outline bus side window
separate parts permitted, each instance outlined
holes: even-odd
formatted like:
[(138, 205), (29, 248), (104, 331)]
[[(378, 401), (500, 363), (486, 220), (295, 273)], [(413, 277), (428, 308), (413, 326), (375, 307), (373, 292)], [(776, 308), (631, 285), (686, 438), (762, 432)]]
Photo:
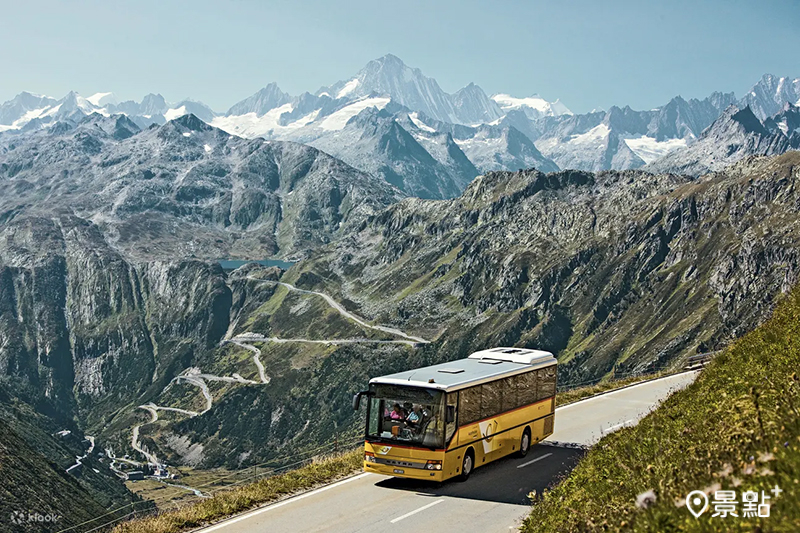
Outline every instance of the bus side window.
[(501, 407), (503, 412), (511, 410), (519, 407), (517, 395), (517, 376), (511, 376), (500, 381), (499, 383), (502, 389), (502, 405)]
[(516, 376), (517, 380), (517, 387), (518, 401), (520, 406), (532, 404), (537, 400), (537, 371), (530, 371)]
[(556, 370), (554, 366), (551, 366), (537, 371), (538, 377), (538, 389), (537, 400), (545, 399), (555, 395), (556, 381)]
[(481, 419), (492, 417), (502, 412), (502, 392), (501, 383), (500, 380), (483, 384), (481, 394)]
[(462, 426), (476, 421), (480, 419), (481, 398), (481, 387), (477, 386), (466, 389), (460, 391), (459, 408), (459, 412), (460, 416), (458, 422)]

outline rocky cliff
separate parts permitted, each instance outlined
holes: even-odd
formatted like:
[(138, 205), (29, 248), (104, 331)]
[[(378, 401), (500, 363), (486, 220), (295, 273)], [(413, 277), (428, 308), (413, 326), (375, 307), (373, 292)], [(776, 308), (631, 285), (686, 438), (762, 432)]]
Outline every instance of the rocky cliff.
[(103, 117), (96, 114), (76, 120), (65, 120), (48, 129), (25, 134), (0, 134), (0, 182), (9, 193), (0, 198), (0, 221), (11, 221), (23, 215), (54, 211), (70, 213), (95, 224), (116, 248), (132, 257), (144, 260), (193, 257), (204, 258), (301, 256), (309, 249), (328, 242), (341, 228), (394, 202), (403, 195), (385, 182), (358, 171), (316, 149), (290, 142), (268, 142), (261, 139), (245, 140), (212, 127), (190, 114), (143, 131), (124, 116)]
[(775, 159), (752, 159), (703, 179), (635, 172), (492, 173), (475, 180), (460, 198), (445, 203), (406, 199), (372, 218), (341, 240), (335, 248), (318, 252), (312, 260), (298, 266), (318, 274), (330, 291), (338, 284), (343, 295), (381, 322), (398, 324), (439, 340), (441, 358), (492, 345), (520, 345), (542, 347), (558, 353), (562, 364), (562, 379), (574, 381), (601, 376), (612, 369), (642, 370), (670, 364), (689, 354), (715, 349), (762, 320), (775, 298), (797, 280), (800, 220), (796, 213), (800, 155), (792, 152)]

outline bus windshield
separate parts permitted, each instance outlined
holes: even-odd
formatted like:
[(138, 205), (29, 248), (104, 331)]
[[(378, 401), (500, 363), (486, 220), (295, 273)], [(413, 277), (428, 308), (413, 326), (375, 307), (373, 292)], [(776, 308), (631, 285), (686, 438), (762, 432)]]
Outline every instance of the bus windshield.
[(444, 446), (444, 425), (442, 413), (443, 409), (444, 395), (441, 391), (423, 388), (381, 384), (372, 384), (370, 388), (370, 396), (367, 434), (368, 438), (440, 448)]

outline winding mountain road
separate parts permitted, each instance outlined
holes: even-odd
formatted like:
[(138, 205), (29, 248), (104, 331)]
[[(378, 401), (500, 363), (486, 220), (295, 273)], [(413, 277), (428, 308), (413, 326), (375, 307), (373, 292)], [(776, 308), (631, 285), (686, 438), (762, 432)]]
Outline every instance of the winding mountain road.
[(90, 442), (90, 447), (87, 449), (85, 454), (81, 456), (76, 456), (76, 463), (72, 465), (65, 470), (66, 473), (70, 473), (83, 465), (82, 460), (92, 453), (95, 447), (95, 437), (87, 435), (85, 435), (85, 439)]
[(277, 281), (260, 279), (252, 276), (247, 276), (247, 279), (258, 282), (276, 284), (296, 292), (313, 295), (323, 298), (328, 304), (343, 316), (358, 324), (363, 327), (395, 335), (406, 339), (415, 343), (429, 343), (431, 342), (423, 338), (407, 334), (399, 329), (380, 325), (372, 325), (368, 323), (362, 318), (348, 311), (340, 304), (327, 294), (321, 292), (302, 289), (288, 283)]
[(131, 447), (144, 455), (149, 463), (157, 465), (157, 457), (143, 449), (139, 441), (140, 427), (158, 421), (158, 410), (167, 410), (184, 414), (188, 416), (199, 416), (212, 409), (214, 399), (206, 381), (217, 381), (244, 384), (269, 384), (271, 380), (260, 358), (262, 354), (261, 350), (249, 343), (255, 342), (290, 343), (306, 343), (332, 345), (338, 345), (362, 343), (373, 344), (405, 344), (413, 347), (419, 344), (430, 343), (426, 339), (408, 334), (398, 329), (387, 326), (369, 324), (363, 319), (347, 310), (327, 294), (298, 288), (291, 284), (247, 276), (248, 280), (279, 285), (293, 291), (323, 298), (330, 306), (343, 316), (363, 327), (390, 334), (403, 338), (394, 340), (348, 339), (340, 339), (320, 340), (316, 339), (267, 337), (256, 333), (248, 332), (221, 341), (220, 346), (230, 342), (253, 353), (253, 362), (257, 369), (260, 382), (243, 378), (241, 375), (235, 373), (231, 376), (221, 376), (204, 373), (197, 367), (188, 368), (170, 382), (175, 384), (186, 383), (200, 388), (206, 403), (205, 408), (199, 412), (176, 408), (164, 407), (151, 403), (138, 406), (151, 414), (151, 421), (133, 427), (131, 438)]
[(266, 375), (265, 368), (260, 359), (261, 353), (260, 349), (236, 338), (226, 341), (236, 345), (253, 352), (253, 361), (257, 368), (261, 382), (264, 384), (268, 384), (270, 382), (270, 378)]
[(533, 490), (541, 492), (571, 470), (584, 452), (582, 448), (593, 445), (604, 434), (634, 424), (673, 392), (691, 383), (697, 372), (686, 372), (630, 386), (557, 408), (554, 434), (541, 444), (532, 447), (526, 458), (505, 458), (477, 469), (466, 483), (449, 481), (439, 484), (362, 473), (333, 484), (252, 511), (200, 530), (204, 533), (321, 532), (386, 532), (435, 531), (439, 533), (461, 533), (468, 531), (507, 533), (514, 530), (531, 509), (527, 495)]
[(200, 388), (206, 402), (206, 408), (199, 414), (202, 414), (210, 410), (213, 405), (213, 397), (210, 392), (208, 385), (203, 378), (190, 375), (179, 375), (174, 378), (174, 382), (177, 383), (185, 382), (196, 386)]
[(139, 444), (139, 436), (140, 428), (145, 425), (156, 422), (158, 419), (158, 415), (157, 410), (147, 405), (139, 406), (139, 407), (148, 411), (151, 415), (151, 420), (142, 424), (134, 426), (131, 437), (131, 447), (146, 457), (148, 463), (155, 465), (159, 464), (157, 456), (152, 454)]
[(360, 344), (403, 344), (413, 346), (419, 344), (418, 342), (404, 339), (394, 340), (367, 339), (363, 338), (343, 339), (329, 339), (325, 340), (301, 338), (290, 338), (268, 337), (250, 332), (246, 332), (224, 342), (230, 342), (238, 345), (245, 340), (252, 342), (294, 343), (324, 344), (329, 345)]

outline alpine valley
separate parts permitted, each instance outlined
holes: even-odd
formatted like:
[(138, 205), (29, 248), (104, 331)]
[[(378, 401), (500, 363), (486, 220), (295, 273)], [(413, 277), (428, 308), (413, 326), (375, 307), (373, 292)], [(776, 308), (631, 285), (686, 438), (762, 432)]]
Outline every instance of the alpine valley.
[(764, 75), (742, 99), (721, 91), (701, 100), (677, 98), (654, 110), (636, 111), (627, 106), (575, 115), (559, 100), (486, 93), (473, 83), (449, 95), (432, 79), (390, 54), (370, 62), (352, 77), (295, 97), (271, 84), (221, 114), (192, 99), (169, 104), (159, 95), (119, 103), (111, 92), (56, 99), (24, 92), (0, 107), (0, 453), (5, 478), (0, 483), (0, 513), (11, 513), (32, 496), (23, 490), (33, 479), (51, 495), (40, 511), (62, 515), (64, 529), (141, 499), (120, 481), (133, 469), (181, 471), (190, 489), (192, 476), (242, 470), (271, 460), (277, 467), (333, 438), (354, 435), (361, 423), (349, 400), (372, 376), (458, 358), (471, 351), (497, 345), (547, 348), (559, 357), (559, 383), (568, 384), (606, 377), (613, 372), (644, 372), (680, 367), (689, 355), (717, 350), (762, 322), (800, 273), (800, 80)]

